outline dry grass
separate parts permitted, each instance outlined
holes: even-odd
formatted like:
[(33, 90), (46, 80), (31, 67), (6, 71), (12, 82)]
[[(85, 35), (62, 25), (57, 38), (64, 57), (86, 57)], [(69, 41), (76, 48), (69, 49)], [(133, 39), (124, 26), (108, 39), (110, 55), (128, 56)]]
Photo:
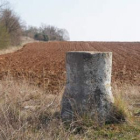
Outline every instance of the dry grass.
[(114, 105), (116, 106), (119, 111), (120, 115), (119, 118), (122, 115), (129, 124), (132, 123), (130, 124), (134, 123), (135, 117), (135, 116), (137, 113), (137, 109), (135, 105), (140, 101), (140, 87), (138, 86), (130, 85), (126, 84), (120, 85), (114, 84), (113, 87), (112, 91), (114, 95), (115, 101)]
[(22, 37), (21, 41), (22, 39), (21, 44), (22, 45), (16, 46), (10, 46), (4, 49), (1, 49), (0, 51), (0, 55), (10, 53), (12, 53), (22, 48), (23, 46), (24, 45), (28, 43), (34, 42), (38, 42), (36, 41), (35, 40), (28, 37)]
[(22, 48), (22, 46), (12, 46), (10, 47), (9, 47), (5, 49), (0, 50), (0, 55), (10, 53), (12, 53)]
[[(99, 128), (90, 120), (86, 120), (89, 125), (85, 124), (84, 119), (80, 119), (77, 128), (70, 127), (66, 129), (61, 121), (60, 116), (60, 107), (61, 97), (64, 89), (57, 95), (53, 95), (44, 91), (36, 86), (33, 86), (25, 80), (15, 81), (10, 75), (0, 81), (0, 139), (3, 140), (42, 140), (40, 139), (47, 140), (69, 140), (78, 139), (82, 140), (93, 139), (127, 139), (132, 138), (136, 139), (140, 138), (140, 130), (139, 126), (140, 122), (140, 117), (132, 115), (127, 120), (127, 122), (120, 124), (109, 124)], [(113, 92), (116, 98), (116, 105), (129, 116), (130, 112), (139, 114), (140, 110), (135, 106), (140, 100), (139, 87), (125, 85), (121, 87), (114, 85), (113, 88)]]
[[(7, 139), (5, 140), (12, 139), (30, 139), (30, 137), (33, 139), (40, 139), (43, 137), (51, 134), (45, 132), (50, 126), (51, 125), (55, 125), (52, 123), (55, 123), (57, 117), (57, 113), (59, 110), (59, 103), (60, 97), (47, 93), (37, 87), (33, 86), (32, 86), (26, 81), (14, 81), (12, 77), (7, 76), (9, 77), (7, 77), (0, 81), (0, 132), (1, 136), (0, 139)], [(53, 122), (53, 119), (56, 114), (56, 118)], [(51, 119), (51, 123), (49, 123), (50, 121)]]
[(21, 39), (21, 43), (22, 41), (21, 45), (26, 45), (24, 44), (35, 42), (39, 42), (35, 40), (34, 39), (29, 37), (23, 36)]

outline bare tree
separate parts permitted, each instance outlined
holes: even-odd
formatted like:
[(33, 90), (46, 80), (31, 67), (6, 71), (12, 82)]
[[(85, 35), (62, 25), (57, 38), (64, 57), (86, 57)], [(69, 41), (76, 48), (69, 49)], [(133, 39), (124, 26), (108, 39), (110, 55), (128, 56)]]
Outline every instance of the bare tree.
[(0, 21), (6, 28), (6, 29), (10, 36), (11, 44), (14, 45), (18, 45), (20, 43), (20, 39), (22, 31), (22, 27), (21, 25), (20, 18), (10, 9), (5, 9), (2, 11), (2, 15), (0, 17)]
[(30, 27), (26, 27), (24, 30), (23, 35), (26, 36), (31, 37), (29, 38), (34, 38), (35, 34), (39, 33), (39, 29), (38, 28), (33, 26), (28, 26)]
[(9, 4), (10, 3), (6, 0), (0, 0), (0, 14)]
[(0, 49), (2, 49), (8, 47), (9, 43), (10, 43), (10, 39), (9, 34), (7, 31), (6, 27), (5, 26), (1, 21), (2, 13), (5, 8), (8, 4), (9, 3), (5, 0), (0, 0)]
[(60, 29), (57, 31), (59, 36), (61, 37), (59, 38), (65, 41), (69, 41), (70, 39), (68, 31), (65, 29)]
[(49, 40), (53, 41), (57, 40), (58, 41), (68, 41), (69, 39), (69, 34), (67, 30), (65, 29), (60, 29), (54, 26), (48, 25), (49, 26), (43, 25), (42, 25), (40, 29), (42, 33), (48, 36), (49, 38)]

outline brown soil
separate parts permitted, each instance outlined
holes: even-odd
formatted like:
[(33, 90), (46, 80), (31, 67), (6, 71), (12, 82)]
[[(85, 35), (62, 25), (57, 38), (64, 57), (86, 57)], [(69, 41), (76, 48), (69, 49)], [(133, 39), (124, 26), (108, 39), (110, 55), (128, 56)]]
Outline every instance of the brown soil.
[(58, 92), (59, 88), (64, 84), (65, 80), (65, 55), (67, 51), (101, 51), (105, 52), (108, 51), (113, 52), (113, 63), (112, 80), (113, 82), (118, 81), (120, 82), (118, 83), (128, 83), (128, 82), (135, 85), (139, 85), (140, 83), (140, 43), (116, 42), (50, 42), (46, 43), (42, 42), (38, 42), (34, 43), (30, 43), (26, 45), (20, 50), (16, 52), (8, 54), (2, 55), (0, 57), (0, 78), (1, 78), (6, 74), (10, 72), (13, 76), (17, 78), (17, 77), (28, 78), (33, 79), (30, 81), (46, 88), (52, 92)]

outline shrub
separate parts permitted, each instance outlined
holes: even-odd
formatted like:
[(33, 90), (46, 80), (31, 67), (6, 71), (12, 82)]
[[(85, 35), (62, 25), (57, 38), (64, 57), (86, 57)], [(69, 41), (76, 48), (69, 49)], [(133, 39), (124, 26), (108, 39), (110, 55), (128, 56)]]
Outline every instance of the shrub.
[(35, 41), (36, 40), (43, 41), (48, 41), (49, 40), (47, 35), (42, 34), (40, 33), (36, 33), (34, 36)]
[(1, 24), (0, 25), (0, 49), (4, 49), (4, 48), (8, 47), (8, 46), (10, 42), (9, 34), (8, 33), (5, 26)]

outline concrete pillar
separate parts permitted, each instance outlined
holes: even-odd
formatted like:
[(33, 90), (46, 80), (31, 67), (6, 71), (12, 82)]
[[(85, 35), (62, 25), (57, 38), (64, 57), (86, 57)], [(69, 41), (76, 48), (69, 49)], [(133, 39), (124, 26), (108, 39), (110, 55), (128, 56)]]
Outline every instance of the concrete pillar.
[(68, 52), (66, 55), (66, 62), (67, 80), (65, 89), (62, 100), (61, 109), (61, 116), (63, 121), (71, 121), (75, 119), (77, 115), (81, 115), (79, 116), (82, 117), (82, 115), (87, 116), (94, 119), (100, 123), (106, 122), (110, 119), (112, 104), (114, 101), (111, 90), (111, 81), (112, 59), (112, 53), (110, 52)]

